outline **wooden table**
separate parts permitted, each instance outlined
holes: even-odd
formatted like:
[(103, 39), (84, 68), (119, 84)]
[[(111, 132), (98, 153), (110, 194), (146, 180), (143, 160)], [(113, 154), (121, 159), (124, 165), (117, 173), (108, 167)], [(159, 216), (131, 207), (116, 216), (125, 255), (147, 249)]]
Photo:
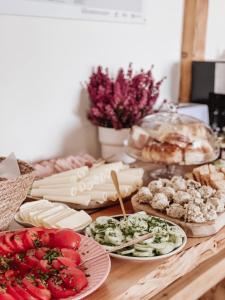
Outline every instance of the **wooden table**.
[[(197, 299), (207, 291), (213, 287), (225, 277), (225, 228), (215, 235), (205, 238), (189, 238), (187, 243), (183, 251), (167, 259), (161, 260), (157, 262), (134, 262), (113, 258), (111, 259), (112, 265), (111, 271), (105, 283), (94, 293), (85, 299), (90, 300), (114, 300), (141, 299), (145, 300), (149, 299), (160, 300), (178, 300), (185, 299), (192, 300)], [(99, 216), (106, 215), (112, 215), (121, 214), (121, 210), (118, 205), (113, 207), (107, 208), (92, 214), (93, 219)], [(132, 213), (133, 211), (130, 203), (125, 203), (127, 213)], [(10, 229), (20, 228), (21, 226), (13, 222)]]
[[(205, 238), (189, 238), (186, 246), (184, 250), (176, 255), (166, 259), (155, 262), (134, 262), (113, 258), (111, 259), (112, 265), (111, 271), (105, 283), (94, 293), (85, 299), (92, 300), (106, 300), (147, 299), (162, 300), (166, 299), (175, 300), (185, 299), (192, 300), (197, 299), (212, 287), (225, 278), (225, 228), (215, 235)], [(113, 215), (121, 213), (120, 206), (114, 206), (92, 214), (93, 219), (102, 215)], [(133, 212), (130, 203), (126, 203), (126, 211), (129, 213)]]

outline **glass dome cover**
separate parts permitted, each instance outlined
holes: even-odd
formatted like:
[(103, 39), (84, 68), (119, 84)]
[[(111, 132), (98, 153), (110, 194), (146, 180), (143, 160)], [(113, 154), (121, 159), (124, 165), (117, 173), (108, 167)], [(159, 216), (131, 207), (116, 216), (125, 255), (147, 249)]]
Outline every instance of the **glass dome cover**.
[(180, 114), (173, 110), (169, 112), (159, 112), (145, 117), (139, 124), (132, 127), (127, 143), (127, 153), (131, 156), (142, 161), (153, 163), (188, 165), (202, 164), (210, 162), (216, 159), (219, 154), (216, 137), (211, 128), (201, 121), (188, 115)]

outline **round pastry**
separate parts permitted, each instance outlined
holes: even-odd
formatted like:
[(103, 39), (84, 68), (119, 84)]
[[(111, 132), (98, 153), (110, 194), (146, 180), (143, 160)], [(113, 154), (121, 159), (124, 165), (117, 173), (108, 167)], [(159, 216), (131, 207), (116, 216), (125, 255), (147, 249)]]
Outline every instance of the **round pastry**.
[(174, 203), (170, 205), (168, 209), (167, 207), (166, 210), (167, 215), (173, 218), (181, 219), (182, 218), (185, 216), (185, 208), (181, 205), (177, 203)]
[(150, 182), (148, 186), (149, 190), (153, 193), (159, 192), (159, 190), (163, 187), (163, 183), (161, 179), (157, 180), (154, 180)]
[(188, 222), (201, 223), (206, 221), (206, 220), (199, 206), (191, 202), (190, 202), (185, 206), (186, 210), (185, 218)]
[(224, 212), (224, 202), (220, 200), (221, 199), (214, 197), (212, 197), (208, 199), (207, 202), (209, 202), (214, 207), (215, 211), (220, 213)]
[(153, 198), (151, 202), (150, 201), (151, 206), (155, 209), (162, 210), (169, 206), (169, 202), (167, 196), (165, 194), (161, 193), (156, 193)]
[(132, 198), (137, 200), (139, 203), (144, 204), (148, 203), (152, 200), (153, 196), (149, 189), (150, 188), (144, 187), (142, 187)]
[(171, 201), (176, 192), (175, 191), (172, 187), (168, 186), (164, 186), (166, 187), (162, 187), (159, 191), (161, 193), (165, 194), (167, 197), (169, 201)]
[(186, 191), (186, 183), (185, 179), (180, 176), (173, 176), (171, 180), (172, 186), (176, 191)]
[(197, 189), (201, 187), (201, 184), (198, 182), (192, 179), (189, 179), (186, 181), (187, 189)]
[(217, 214), (215, 208), (214, 204), (213, 206), (211, 202), (212, 201), (207, 201), (207, 202), (200, 205), (200, 207), (204, 217), (207, 221), (211, 221), (216, 219), (217, 218)]
[(200, 193), (202, 198), (208, 198), (212, 196), (215, 192), (215, 190), (209, 186), (202, 185), (204, 186), (200, 186), (202, 187), (198, 189), (199, 193)]
[(201, 195), (199, 191), (193, 188), (189, 188), (188, 190), (187, 188), (187, 193), (189, 193), (192, 197), (193, 199), (198, 198), (196, 199), (200, 198), (201, 200)]
[(192, 201), (192, 197), (189, 193), (182, 191), (177, 191), (174, 196), (173, 199), (175, 203), (181, 204), (181, 205), (186, 203), (190, 201), (191, 199)]

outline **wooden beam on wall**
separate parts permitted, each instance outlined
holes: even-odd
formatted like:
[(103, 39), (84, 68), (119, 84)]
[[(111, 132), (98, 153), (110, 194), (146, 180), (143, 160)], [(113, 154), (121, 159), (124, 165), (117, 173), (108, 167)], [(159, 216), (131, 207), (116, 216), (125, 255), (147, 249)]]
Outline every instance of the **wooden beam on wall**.
[(185, 0), (184, 9), (183, 26), (183, 30), (181, 60), (180, 86), (179, 98), (180, 102), (190, 102), (191, 87), (192, 67), (192, 60), (204, 60), (205, 48), (206, 34), (208, 14), (208, 0)]

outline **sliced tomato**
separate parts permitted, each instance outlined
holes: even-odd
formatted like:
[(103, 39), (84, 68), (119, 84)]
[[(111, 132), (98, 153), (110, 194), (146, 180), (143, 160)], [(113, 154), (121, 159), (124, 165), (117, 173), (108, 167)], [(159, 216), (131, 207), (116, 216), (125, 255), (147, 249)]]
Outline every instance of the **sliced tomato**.
[(36, 298), (35, 298), (27, 291), (22, 287), (17, 284), (14, 285), (14, 290), (16, 291), (18, 295), (22, 297), (23, 300), (36, 300)]
[(35, 256), (29, 255), (25, 257), (25, 261), (31, 268), (35, 267), (39, 265), (39, 261)]
[(78, 265), (79, 265), (81, 261), (80, 256), (78, 252), (72, 249), (64, 248), (62, 248), (61, 251), (63, 257), (65, 257), (69, 258), (75, 262), (77, 266)]
[(21, 233), (14, 234), (12, 238), (12, 242), (14, 246), (15, 251), (18, 252), (22, 252), (26, 250), (28, 248), (25, 248), (25, 246), (23, 242), (23, 237), (24, 233), (23, 232), (19, 232)]
[(35, 247), (41, 246), (40, 243), (40, 241), (38, 231), (33, 229), (32, 227), (31, 229), (29, 229), (25, 232), (23, 241), (26, 249), (37, 248)]
[(81, 238), (79, 237), (81, 236), (72, 230), (68, 229), (63, 229), (58, 231), (50, 237), (50, 245), (51, 247), (68, 248), (76, 249), (79, 247)]
[(9, 232), (5, 234), (4, 239), (5, 244), (13, 251), (15, 250), (15, 249), (14, 245), (12, 241), (12, 237), (14, 236), (14, 232)]
[(85, 275), (84, 272), (77, 268), (73, 268), (69, 267), (69, 268), (61, 270), (60, 272), (60, 276), (63, 281), (68, 288), (74, 288), (78, 292), (85, 287), (88, 283)]
[(16, 272), (13, 270), (7, 270), (4, 275), (5, 279), (7, 280), (11, 280), (11, 281), (15, 279), (16, 277)]
[(76, 263), (72, 260), (68, 258), (64, 257), (57, 257), (54, 261), (53, 259), (52, 266), (57, 270), (58, 270), (62, 269), (66, 267), (76, 267)]
[(12, 253), (11, 247), (10, 249), (3, 241), (0, 241), (0, 254), (3, 255), (7, 255), (11, 253)]
[(26, 277), (24, 278), (23, 278), (22, 282), (24, 286), (27, 290), (32, 296), (37, 298), (38, 299), (43, 300), (47, 300), (51, 299), (51, 294), (49, 290), (45, 288), (45, 287), (41, 282), (40, 280), (36, 279), (29, 279)]
[(44, 273), (48, 273), (51, 267), (48, 262), (48, 260), (40, 260), (39, 263), (40, 270)]
[(19, 300), (24, 300), (24, 298), (17, 293), (15, 289), (12, 285), (7, 285), (7, 293), (8, 293), (16, 299)]
[(0, 300), (16, 300), (18, 299), (9, 294), (5, 292), (6, 293), (0, 293)]
[(66, 288), (65, 287), (63, 284), (57, 283), (57, 278), (50, 278), (48, 281), (48, 288), (50, 291), (54, 299), (58, 299), (65, 298), (72, 296), (74, 296), (77, 292), (75, 290)]
[(25, 262), (25, 254), (21, 253), (18, 253), (14, 255), (14, 264), (16, 268), (17, 269), (18, 269), (20, 273), (24, 275), (25, 274), (29, 271), (30, 271), (31, 267), (30, 265)]
[(44, 232), (40, 233), (39, 238), (40, 238), (40, 242), (42, 246), (43, 248), (43, 246), (47, 246), (49, 245), (50, 237), (50, 233), (47, 231), (42, 231)]
[(44, 247), (40, 247), (42, 248), (37, 248), (35, 251), (35, 256), (39, 259), (43, 259), (43, 258), (47, 253), (48, 250), (49, 252), (50, 248)]

